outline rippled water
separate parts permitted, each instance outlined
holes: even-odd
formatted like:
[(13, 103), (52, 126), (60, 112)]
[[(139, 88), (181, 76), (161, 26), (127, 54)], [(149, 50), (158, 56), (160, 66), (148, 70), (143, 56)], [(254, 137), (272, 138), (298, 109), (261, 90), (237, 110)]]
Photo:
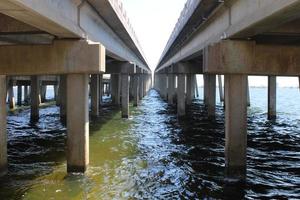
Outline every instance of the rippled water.
[(90, 144), (90, 167), (85, 175), (74, 174), (66, 175), (65, 150), (65, 145), (66, 136), (65, 129), (59, 122), (58, 108), (54, 106), (42, 109), (40, 122), (34, 125), (29, 125), (29, 110), (8, 117), (8, 132), (9, 174), (5, 177), (0, 179), (0, 199), (201, 199), (205, 198), (222, 199), (255, 199), (259, 198), (274, 199), (296, 199), (300, 197), (300, 103), (300, 92), (296, 89), (278, 89), (278, 119), (274, 122), (266, 121), (266, 89), (251, 89), (252, 106), (249, 110), (248, 119), (248, 162), (247, 181), (245, 185), (227, 185), (224, 181), (224, 112), (222, 106), (218, 102), (216, 119), (212, 121), (206, 117), (206, 111), (201, 100), (196, 100), (188, 110), (189, 114), (187, 118), (179, 121), (176, 116), (175, 108), (164, 103), (153, 89), (138, 108), (132, 108), (132, 117), (128, 120), (121, 119), (119, 110), (106, 104), (102, 109), (102, 116), (97, 120), (91, 123)]

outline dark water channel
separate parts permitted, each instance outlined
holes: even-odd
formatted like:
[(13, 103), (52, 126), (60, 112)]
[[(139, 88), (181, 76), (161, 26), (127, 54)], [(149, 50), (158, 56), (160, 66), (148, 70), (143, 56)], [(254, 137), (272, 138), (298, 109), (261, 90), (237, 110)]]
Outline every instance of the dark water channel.
[(200, 100), (195, 100), (193, 104), (188, 110), (189, 114), (187, 118), (179, 121), (176, 116), (175, 108), (169, 106), (161, 100), (156, 91), (152, 90), (138, 108), (132, 108), (132, 117), (128, 120), (121, 120), (119, 110), (106, 104), (102, 109), (102, 114), (99, 119), (91, 123), (90, 144), (90, 167), (85, 175), (76, 174), (66, 175), (65, 150), (66, 131), (59, 121), (58, 108), (54, 106), (42, 109), (40, 122), (34, 125), (28, 123), (29, 115), (29, 109), (8, 117), (8, 138), (9, 174), (0, 179), (0, 199), (173, 199), (300, 199), (300, 119), (300, 106), (292, 106), (298, 102), (299, 96), (291, 97), (298, 90), (294, 89), (285, 91), (284, 96), (290, 103), (286, 105), (279, 101), (279, 116), (277, 120), (272, 122), (266, 120), (264, 97), (264, 91), (253, 88), (252, 93), (256, 101), (248, 113), (248, 160), (247, 181), (245, 185), (229, 185), (224, 183), (224, 114), (223, 107), (219, 104), (217, 108), (217, 116), (215, 120), (208, 120), (205, 108)]

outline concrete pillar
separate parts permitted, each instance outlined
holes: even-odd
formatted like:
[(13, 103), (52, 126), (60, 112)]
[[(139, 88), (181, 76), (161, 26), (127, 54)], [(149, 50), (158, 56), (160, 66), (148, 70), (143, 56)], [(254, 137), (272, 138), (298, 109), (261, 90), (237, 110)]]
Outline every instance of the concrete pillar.
[(88, 88), (89, 76), (85, 74), (68, 74), (67, 77), (67, 172), (85, 172), (89, 163), (89, 125), (88, 92)]
[(192, 103), (192, 76), (191, 74), (187, 74), (186, 77), (186, 105), (191, 105)]
[(244, 179), (246, 172), (246, 160), (247, 138), (247, 75), (225, 75), (225, 102), (226, 106), (225, 113), (225, 163), (227, 176), (231, 177), (235, 177)]
[(60, 105), (58, 104), (59, 100), (58, 97), (59, 99), (58, 90), (58, 86), (57, 85), (53, 85), (54, 96), (54, 100), (55, 100), (57, 105)]
[(0, 75), (0, 176), (6, 175), (7, 171), (7, 128), (6, 130), (7, 123), (6, 114), (7, 116), (6, 103), (6, 81), (6, 77), (2, 75)]
[(60, 104), (60, 120), (62, 124), (66, 125), (67, 121), (67, 79), (66, 75), (61, 75), (60, 78), (59, 94)]
[(197, 76), (195, 74), (195, 87), (196, 93), (196, 97), (199, 97), (199, 89), (197, 80)]
[(129, 74), (123, 73), (125, 74), (121, 74), (121, 83), (122, 99), (122, 118), (128, 118), (129, 116)]
[(42, 85), (41, 88), (41, 103), (45, 103), (46, 102), (46, 98), (47, 86), (46, 85)]
[(223, 89), (222, 76), (220, 75), (218, 75), (218, 79), (219, 91), (220, 102), (224, 102), (224, 94)]
[(102, 100), (104, 92), (102, 91), (104, 91), (103, 80), (103, 74), (99, 74), (98, 77), (99, 75), (99, 106), (100, 108), (103, 102)]
[(173, 105), (174, 104), (174, 100), (175, 86), (175, 75), (173, 73), (169, 73), (171, 74), (168, 74), (168, 101), (169, 105)]
[(214, 75), (208, 74), (210, 75), (205, 75), (206, 77), (206, 95), (207, 95), (206, 99), (206, 103), (208, 111), (208, 115), (209, 117), (213, 117), (215, 116), (216, 98), (216, 75)]
[(203, 101), (204, 99), (204, 104), (207, 104), (208, 90), (208, 84), (209, 86), (207, 75), (203, 74), (203, 99), (204, 97)]
[(31, 76), (31, 94), (30, 92), (31, 100), (31, 122), (37, 122), (39, 119), (39, 114), (40, 96), (40, 86), (39, 77), (37, 76)]
[(177, 91), (177, 113), (178, 117), (180, 117), (185, 116), (186, 112), (185, 105), (186, 107), (185, 96), (185, 92), (186, 78), (185, 74), (178, 74), (178, 81), (177, 86), (178, 84)]
[(98, 117), (99, 115), (99, 78), (98, 74), (94, 74), (92, 75), (91, 76), (91, 83), (90, 87), (91, 93), (91, 116), (94, 117)]
[(139, 74), (135, 74), (133, 77), (133, 96), (134, 94), (133, 101), (133, 106), (138, 106), (139, 102), (139, 76), (140, 76)]
[(24, 89), (24, 102), (27, 103), (30, 101), (28, 100), (29, 98), (29, 86), (26, 86), (25, 84)]
[(17, 105), (20, 106), (22, 105), (22, 85), (18, 84), (17, 89)]
[(277, 86), (276, 80), (276, 76), (269, 76), (268, 79), (268, 118), (269, 120), (276, 119), (276, 84)]
[(11, 109), (15, 109), (15, 99), (13, 87), (13, 80), (10, 79), (8, 85), (8, 96), (9, 108)]
[(144, 89), (143, 82), (143, 78), (144, 74), (140, 74), (139, 79), (139, 99), (143, 99), (144, 96), (142, 95), (144, 94), (143, 89)]
[(247, 106), (250, 107), (251, 106), (250, 95), (250, 91), (249, 84), (248, 75), (247, 77)]
[(119, 82), (120, 82), (119, 78), (119, 74), (111, 74), (111, 84), (112, 102), (113, 104), (119, 106), (120, 104), (120, 88), (119, 90), (120, 85)]

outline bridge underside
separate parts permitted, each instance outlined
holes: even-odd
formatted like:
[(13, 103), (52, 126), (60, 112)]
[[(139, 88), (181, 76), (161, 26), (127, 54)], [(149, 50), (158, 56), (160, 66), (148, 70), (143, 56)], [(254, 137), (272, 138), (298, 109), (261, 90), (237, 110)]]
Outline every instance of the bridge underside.
[[(227, 172), (228, 176), (245, 177), (246, 167), (247, 127), (247, 107), (250, 103), (249, 100), (248, 75), (261, 75), (268, 76), (269, 81), (268, 94), (268, 118), (273, 120), (276, 116), (276, 76), (300, 76), (300, 57), (299, 53), (300, 43), (300, 2), (293, 0), (282, 1), (262, 0), (244, 1), (237, 0), (200, 2), (197, 8), (187, 8), (174, 31), (170, 40), (174, 43), (168, 44), (157, 68), (155, 74), (155, 87), (170, 104), (174, 104), (174, 99), (177, 99), (177, 112), (180, 117), (186, 115), (185, 106), (190, 104), (191, 100), (195, 95), (195, 81), (193, 77), (197, 74), (203, 74), (204, 82), (204, 102), (207, 107), (209, 117), (213, 117), (215, 113), (216, 93), (216, 74), (218, 76), (221, 100), (225, 101), (225, 135), (226, 142), (225, 153)], [(226, 100), (222, 99), (224, 93), (222, 88), (223, 84), (220, 75), (225, 75), (224, 91)], [(189, 19), (185, 20), (189, 13), (188, 9), (194, 10)], [(181, 28), (184, 21), (188, 22)]]

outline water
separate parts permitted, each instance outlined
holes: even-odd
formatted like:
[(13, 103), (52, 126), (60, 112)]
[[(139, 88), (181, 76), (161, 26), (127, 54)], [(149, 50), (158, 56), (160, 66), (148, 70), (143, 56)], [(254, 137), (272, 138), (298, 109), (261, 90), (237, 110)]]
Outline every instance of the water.
[(175, 110), (162, 101), (156, 92), (152, 90), (138, 108), (131, 108), (132, 116), (129, 120), (120, 119), (120, 111), (107, 103), (102, 109), (102, 116), (97, 120), (91, 123), (90, 144), (90, 167), (85, 175), (76, 174), (66, 175), (65, 151), (66, 129), (59, 123), (58, 107), (52, 106), (41, 110), (41, 120), (36, 124), (32, 125), (28, 123), (30, 111), (26, 110), (16, 114), (10, 114), (8, 118), (8, 138), (9, 172), (7, 176), (0, 179), (0, 199), (123, 199), (238, 199), (255, 199), (259, 198), (270, 199), (300, 199), (300, 104), (300, 92), (296, 89), (278, 89), (278, 119), (274, 122), (266, 121), (266, 89), (258, 88), (251, 88), (251, 94), (252, 106), (249, 110), (248, 119), (248, 162), (247, 181), (245, 185), (227, 185), (224, 181), (224, 113), (221, 105), (218, 101), (216, 120), (212, 121), (206, 117), (206, 111), (200, 99), (196, 100), (188, 111), (190, 116), (185, 119), (178, 121)]

